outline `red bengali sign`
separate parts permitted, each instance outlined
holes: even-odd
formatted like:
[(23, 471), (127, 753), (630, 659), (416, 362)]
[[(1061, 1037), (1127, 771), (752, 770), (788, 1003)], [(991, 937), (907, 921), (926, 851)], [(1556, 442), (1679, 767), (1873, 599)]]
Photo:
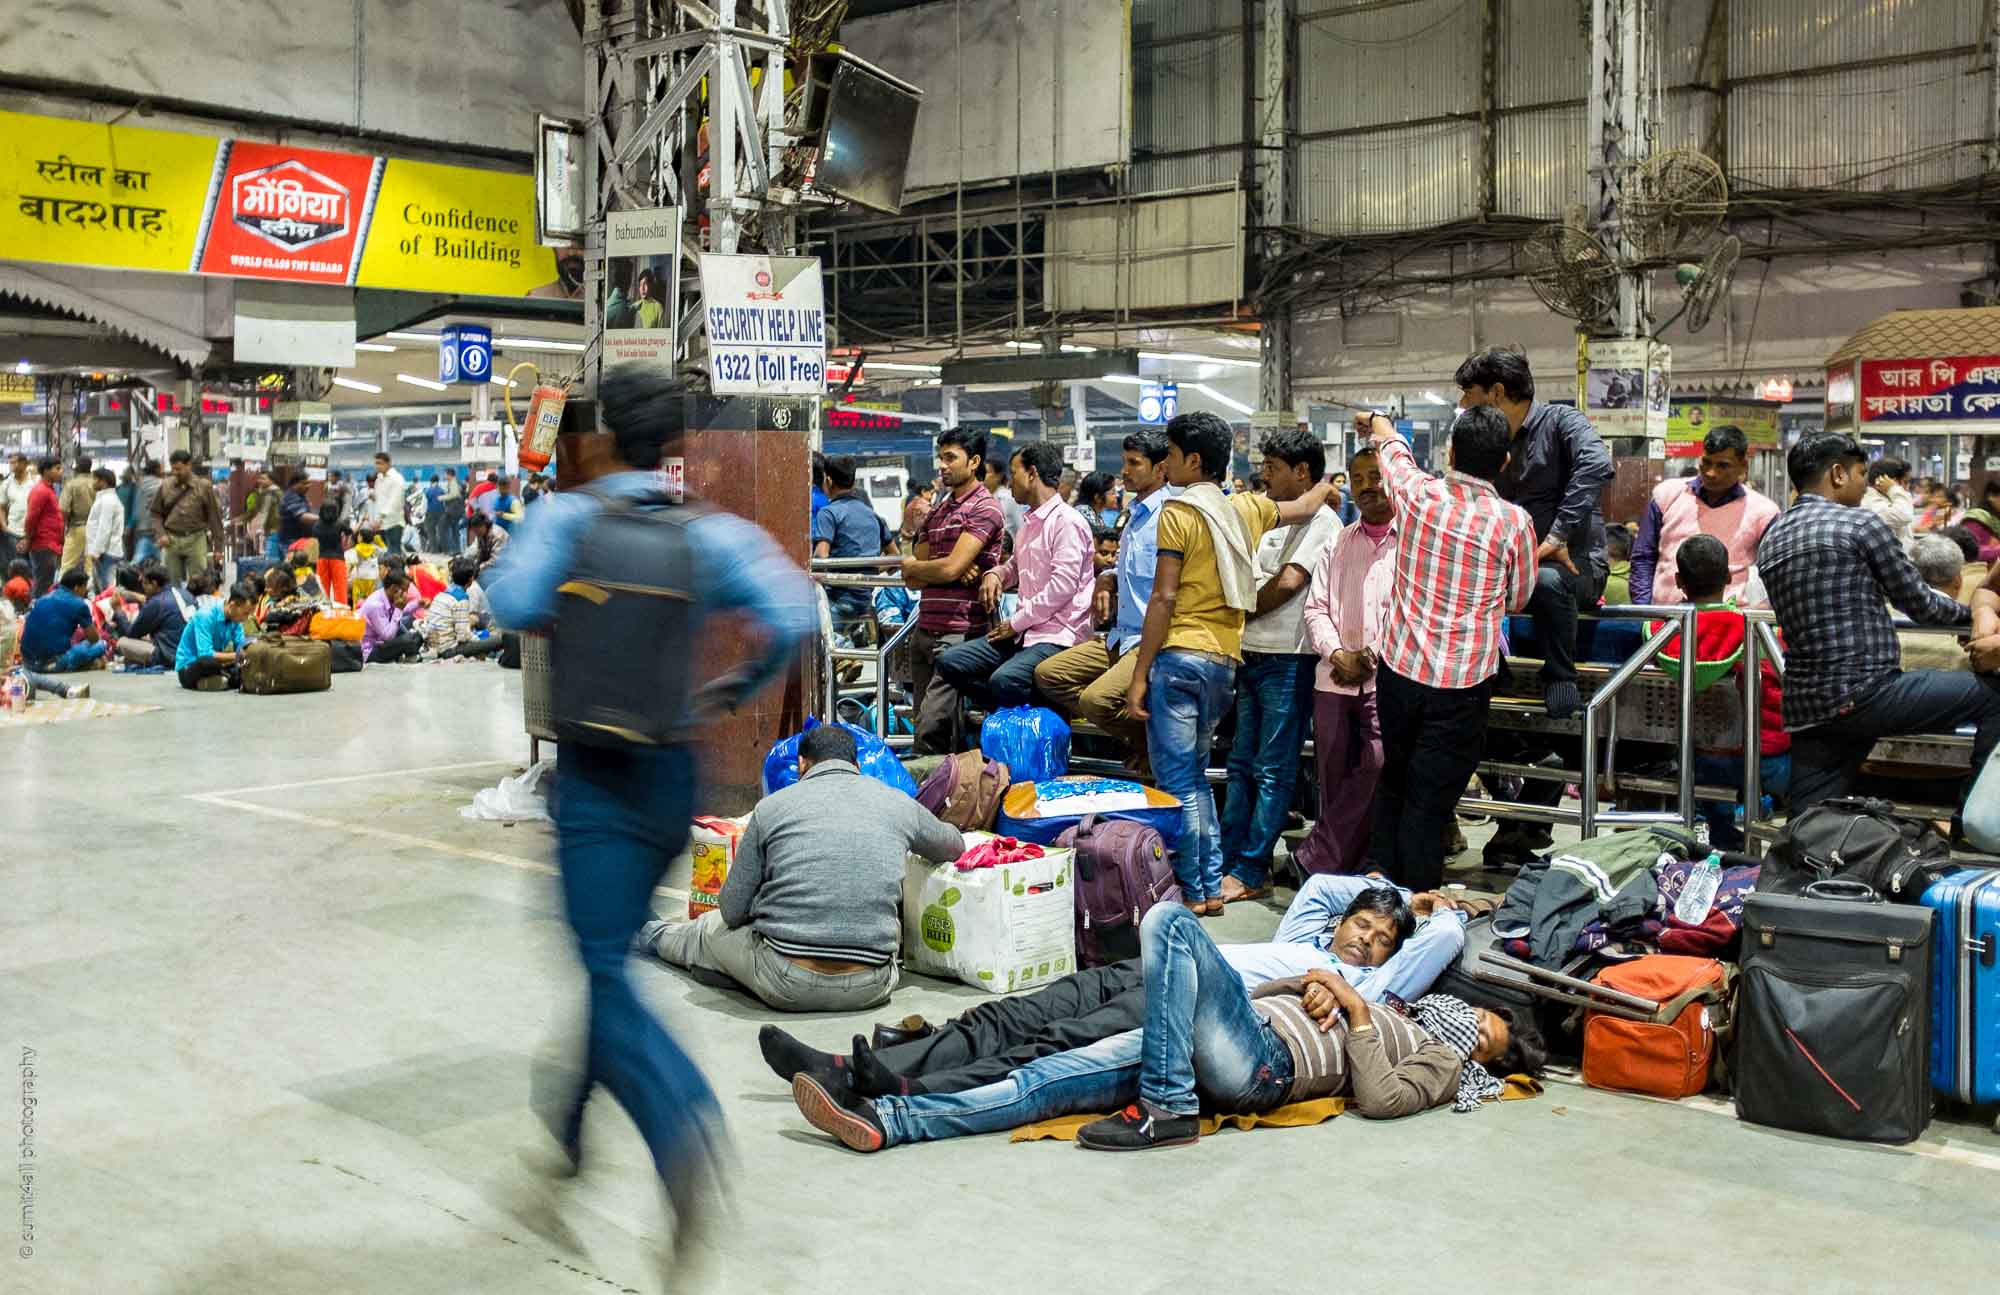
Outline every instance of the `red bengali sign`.
[(383, 164), (376, 157), (232, 140), (226, 144), (200, 271), (208, 273), (334, 284), (353, 283)]
[(2000, 356), (1964, 356), (1898, 360), (1866, 360), (1861, 363), (1859, 407), (1862, 422), (1904, 422), (2000, 419)]

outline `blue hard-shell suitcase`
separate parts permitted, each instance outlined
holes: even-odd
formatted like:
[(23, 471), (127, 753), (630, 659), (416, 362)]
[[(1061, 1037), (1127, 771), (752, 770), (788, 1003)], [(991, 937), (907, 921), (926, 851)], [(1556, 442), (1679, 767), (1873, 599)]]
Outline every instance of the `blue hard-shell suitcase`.
[(2000, 1102), (2000, 874), (2000, 869), (1960, 868), (1944, 875), (1925, 891), (1922, 903), (1938, 912), (1939, 946), (1933, 961), (1932, 1085), (1940, 1095), (1975, 1104)]

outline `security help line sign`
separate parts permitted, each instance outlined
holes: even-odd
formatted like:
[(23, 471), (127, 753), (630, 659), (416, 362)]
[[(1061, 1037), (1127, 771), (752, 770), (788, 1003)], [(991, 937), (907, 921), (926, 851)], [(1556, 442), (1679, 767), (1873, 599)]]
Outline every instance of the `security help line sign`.
[(819, 258), (705, 254), (701, 257), (701, 280), (709, 346), (712, 390), (716, 393), (779, 396), (823, 395), (826, 389), (826, 326)]

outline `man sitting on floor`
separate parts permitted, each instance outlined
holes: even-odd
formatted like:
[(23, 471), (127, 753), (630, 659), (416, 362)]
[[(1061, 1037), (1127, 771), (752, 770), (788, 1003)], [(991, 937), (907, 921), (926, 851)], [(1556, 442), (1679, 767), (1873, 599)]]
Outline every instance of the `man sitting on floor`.
[(141, 667), (167, 667), (173, 664), (188, 618), (193, 612), (193, 602), (169, 581), (163, 564), (156, 558), (150, 558), (141, 566), (141, 584), (146, 600), (116, 644), (119, 654), (129, 665)]
[(253, 612), (256, 599), (255, 589), (248, 581), (238, 580), (225, 601), (208, 603), (197, 608), (178, 644), (175, 665), (178, 679), (183, 689), (217, 691), (241, 687), (240, 662), (246, 639), (241, 625)]
[(1090, 635), (1094, 576), (1094, 541), (1089, 524), (1079, 511), (1063, 503), (1054, 486), (1063, 471), (1059, 448), (1047, 442), (1037, 442), (1018, 449), (1012, 457), (1012, 494), (1029, 506), (1010, 557), (982, 578), (978, 594), (987, 613), (996, 616), (1003, 591), (1019, 590), (1019, 607), (1009, 619), (998, 619), (989, 633), (954, 646), (937, 658), (938, 677), (985, 711), (1033, 704), (1035, 667)]
[(107, 651), (85, 598), (90, 576), (81, 563), (62, 573), (57, 586), (32, 604), (21, 629), (19, 647), (24, 664), (31, 671), (43, 674), (58, 674), (93, 669)]
[(936, 863), (956, 860), (966, 849), (962, 836), (908, 796), (859, 773), (854, 736), (840, 725), (820, 725), (807, 731), (800, 744), (800, 780), (761, 800), (746, 826), (715, 910), (690, 923), (648, 922), (638, 936), (639, 945), (674, 966), (722, 974), (775, 1009), (787, 1011), (852, 1011), (885, 1003), (896, 984), (895, 960), (901, 929), (899, 910), (907, 854), (914, 852)]
[[(816, 1051), (773, 1025), (761, 1028), (758, 1043), (767, 1063), (788, 1083), (799, 1071), (832, 1072), (862, 1096), (957, 1093), (1001, 1081), (1036, 1058), (1093, 1044), (1138, 1028), (1144, 1020), (1145, 992), (1141, 959), (1133, 958), (1071, 974), (1036, 993), (988, 1000), (935, 1030), (920, 1021), (904, 1031), (877, 1027), (875, 1045), (856, 1035), (852, 1057)], [(1414, 1001), (1459, 957), (1464, 943), (1464, 915), (1436, 894), (1409, 896), (1380, 878), (1315, 876), (1299, 890), (1270, 943), (1223, 945), (1223, 955), (1250, 986), (1322, 969), (1341, 975), (1373, 1002), (1389, 995)]]

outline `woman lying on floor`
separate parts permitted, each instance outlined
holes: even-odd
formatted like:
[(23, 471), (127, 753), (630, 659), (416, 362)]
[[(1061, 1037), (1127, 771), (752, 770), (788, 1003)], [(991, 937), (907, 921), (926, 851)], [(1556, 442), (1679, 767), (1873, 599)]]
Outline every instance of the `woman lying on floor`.
[(1251, 995), (1188, 908), (1164, 903), (1148, 912), (1140, 930), (1147, 997), (1145, 1026), (1078, 1049), (1038, 1058), (1000, 1082), (957, 1093), (865, 1098), (852, 1091), (847, 1069), (802, 1071), (793, 1080), (794, 1097), (809, 1122), (856, 1150), (1008, 1129), (1071, 1113), (1124, 1109), (1079, 1131), (1077, 1142), (1094, 1150), (1134, 1150), (1196, 1142), (1202, 1106), (1222, 1113), (1254, 1113), (1320, 1097), (1345, 1096), (1351, 1109), (1374, 1118), (1394, 1118), (1451, 1102), (1458, 1111), (1473, 1110), (1502, 1091), (1488, 1064), (1503, 1074), (1539, 1074), (1545, 1059), (1539, 1039), (1518, 1021), (1445, 995), (1429, 994), (1402, 1011), (1364, 1001), (1341, 976), (1323, 971), (1267, 984)]

